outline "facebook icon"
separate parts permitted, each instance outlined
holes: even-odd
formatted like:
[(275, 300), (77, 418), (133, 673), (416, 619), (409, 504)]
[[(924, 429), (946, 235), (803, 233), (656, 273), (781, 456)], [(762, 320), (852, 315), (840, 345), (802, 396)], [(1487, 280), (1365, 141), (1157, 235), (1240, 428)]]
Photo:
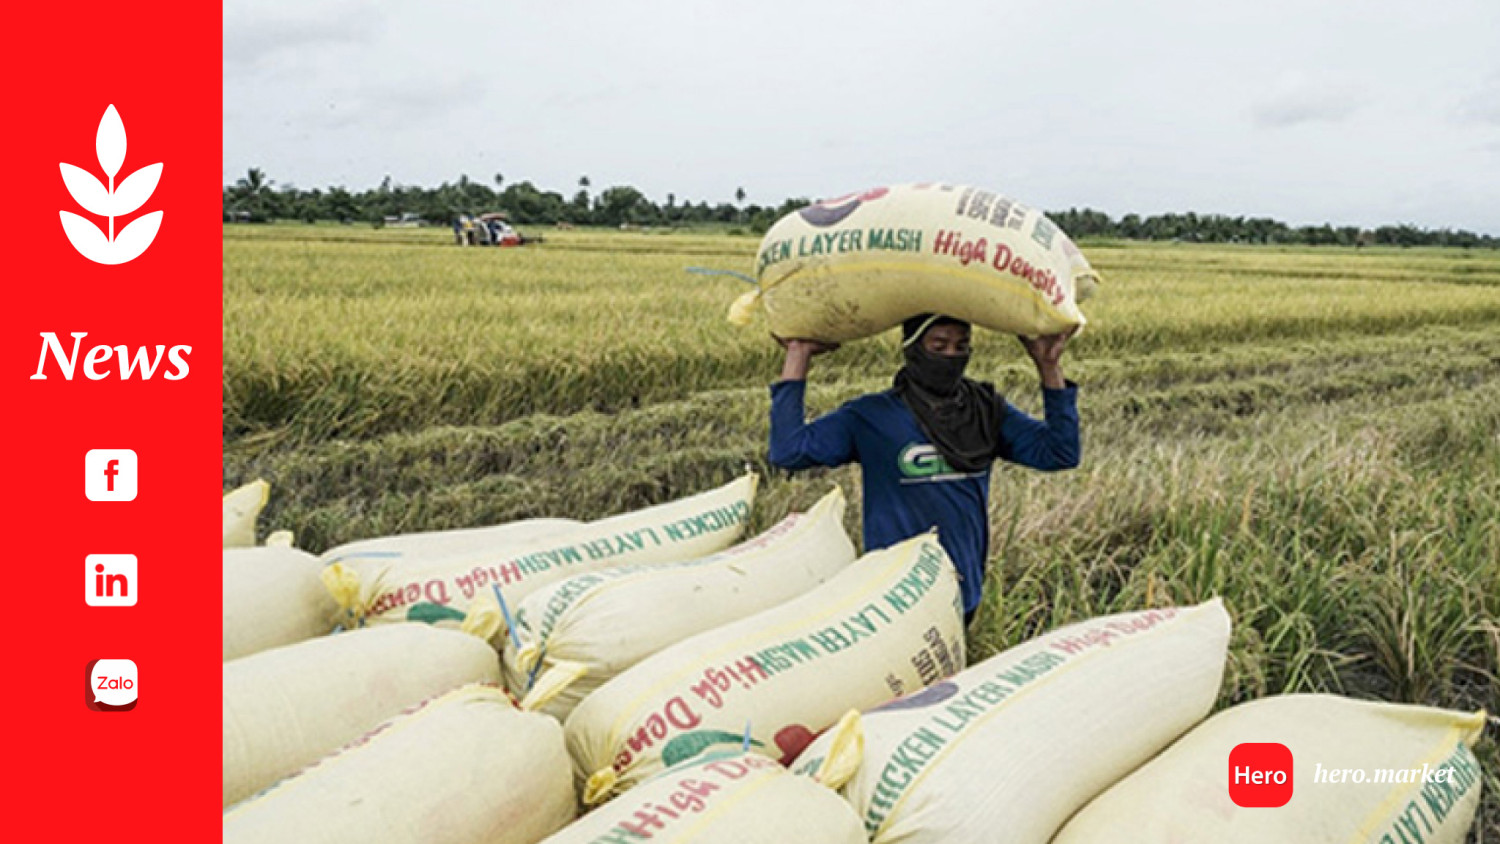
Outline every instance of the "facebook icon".
[(134, 451), (129, 449), (94, 449), (87, 452), (85, 460), (85, 492), (89, 501), (130, 501), (135, 499), (137, 492), (137, 457)]

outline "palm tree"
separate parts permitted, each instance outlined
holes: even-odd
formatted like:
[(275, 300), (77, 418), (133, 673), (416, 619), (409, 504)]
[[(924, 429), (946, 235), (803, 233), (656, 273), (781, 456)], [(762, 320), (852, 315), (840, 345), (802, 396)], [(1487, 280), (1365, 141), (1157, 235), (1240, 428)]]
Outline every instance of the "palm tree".
[(247, 198), (258, 196), (264, 191), (268, 189), (273, 182), (265, 178), (265, 174), (261, 169), (252, 167), (247, 171), (247, 175), (237, 180), (236, 185), (237, 191), (242, 197)]
[(236, 180), (234, 193), (238, 210), (248, 211), (253, 218), (264, 219), (268, 217), (267, 207), (274, 182), (266, 178), (262, 169), (252, 167), (247, 172), (246, 176)]

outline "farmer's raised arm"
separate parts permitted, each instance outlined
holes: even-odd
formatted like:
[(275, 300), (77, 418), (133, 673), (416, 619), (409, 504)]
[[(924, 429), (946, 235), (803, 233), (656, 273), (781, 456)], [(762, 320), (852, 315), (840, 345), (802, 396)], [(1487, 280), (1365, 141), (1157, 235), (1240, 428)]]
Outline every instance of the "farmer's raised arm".
[(1044, 471), (1055, 471), (1077, 467), (1081, 459), (1081, 447), (1076, 399), (1077, 385), (1065, 379), (1060, 362), (1065, 345), (1075, 331), (1033, 338), (1022, 337), (1021, 341), (1037, 367), (1044, 397), (1044, 420), (1035, 420), (1011, 405), (1001, 429), (1002, 445), (1000, 455), (1003, 459)]
[(793, 339), (781, 341), (786, 350), (781, 379), (771, 386), (772, 398), (768, 460), (774, 465), (791, 470), (803, 469), (813, 466), (836, 466), (847, 462), (855, 456), (852, 415), (843, 407), (808, 424), (805, 420), (804, 402), (806, 379), (812, 356), (833, 350), (837, 346), (813, 341)]

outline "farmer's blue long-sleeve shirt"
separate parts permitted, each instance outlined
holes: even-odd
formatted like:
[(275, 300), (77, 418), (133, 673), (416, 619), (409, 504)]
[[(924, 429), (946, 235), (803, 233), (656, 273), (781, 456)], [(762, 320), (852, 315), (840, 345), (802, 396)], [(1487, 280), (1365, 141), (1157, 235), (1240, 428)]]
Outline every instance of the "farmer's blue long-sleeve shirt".
[[(988, 550), (988, 498), (990, 470), (965, 474), (952, 469), (922, 431), (913, 413), (892, 390), (861, 396), (808, 424), (804, 408), (805, 381), (779, 381), (771, 386), (769, 462), (790, 470), (860, 461), (863, 479), (863, 530), (865, 552), (881, 549), (937, 527), (939, 539), (959, 571), (965, 614), (971, 616), (979, 602)], [(1070, 381), (1063, 389), (1043, 389), (1045, 420), (1034, 419), (1007, 402), (1001, 429), (1000, 459), (1048, 472), (1077, 467), (1081, 456), (1075, 385)]]

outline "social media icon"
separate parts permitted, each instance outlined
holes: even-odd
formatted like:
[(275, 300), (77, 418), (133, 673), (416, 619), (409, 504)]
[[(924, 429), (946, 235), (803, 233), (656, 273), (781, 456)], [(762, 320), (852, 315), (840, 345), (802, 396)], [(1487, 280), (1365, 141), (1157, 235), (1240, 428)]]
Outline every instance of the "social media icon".
[(138, 563), (135, 555), (123, 554), (90, 554), (85, 559), (85, 592), (86, 604), (90, 606), (135, 606), (138, 599)]
[(1232, 802), (1241, 807), (1273, 808), (1283, 806), (1293, 797), (1293, 757), (1289, 748), (1279, 743), (1243, 743), (1234, 747), (1229, 754), (1229, 777), (1228, 792)]
[(138, 699), (139, 683), (137, 666), (131, 659), (97, 659), (87, 665), (88, 686), (86, 694), (86, 706), (95, 711), (127, 711), (135, 708)]
[(128, 449), (94, 449), (87, 452), (85, 462), (85, 485), (87, 498), (92, 501), (132, 501), (136, 498), (138, 465), (135, 451)]

